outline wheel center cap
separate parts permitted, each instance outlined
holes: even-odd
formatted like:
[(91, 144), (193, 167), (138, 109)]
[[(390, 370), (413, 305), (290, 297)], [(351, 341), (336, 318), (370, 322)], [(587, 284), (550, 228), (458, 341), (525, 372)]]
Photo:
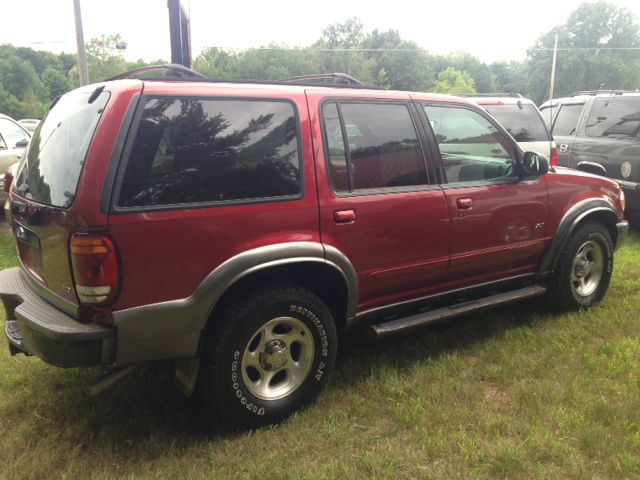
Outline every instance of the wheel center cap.
[(590, 265), (589, 261), (581, 260), (576, 263), (576, 265), (575, 272), (577, 277), (587, 277), (590, 272)]
[(282, 340), (274, 339), (267, 343), (263, 352), (261, 352), (259, 358), (262, 368), (268, 371), (274, 371), (283, 367), (287, 362), (287, 349), (286, 345)]

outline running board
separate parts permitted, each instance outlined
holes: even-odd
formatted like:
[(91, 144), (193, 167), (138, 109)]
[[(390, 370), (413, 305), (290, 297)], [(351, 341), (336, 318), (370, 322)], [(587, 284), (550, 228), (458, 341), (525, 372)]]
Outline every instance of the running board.
[(431, 323), (443, 320), (446, 320), (495, 307), (509, 304), (518, 301), (543, 295), (547, 290), (545, 286), (539, 285), (535, 285), (527, 287), (497, 294), (471, 301), (465, 302), (410, 316), (378, 324), (370, 325), (369, 332), (372, 338), (377, 340), (397, 333), (410, 331)]

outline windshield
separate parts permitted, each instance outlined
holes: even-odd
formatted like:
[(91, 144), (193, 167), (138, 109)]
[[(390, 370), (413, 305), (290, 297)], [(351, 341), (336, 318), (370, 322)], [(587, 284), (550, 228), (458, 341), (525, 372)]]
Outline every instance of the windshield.
[(24, 198), (44, 204), (66, 208), (72, 204), (83, 163), (92, 137), (103, 110), (109, 98), (109, 93), (103, 91), (90, 103), (91, 92), (71, 92), (60, 98), (34, 133), (23, 163), (20, 167), (16, 185), (17, 193)]
[(528, 142), (549, 141), (550, 139), (542, 119), (532, 104), (521, 104), (521, 108), (516, 104), (504, 104), (502, 105), (487, 105), (483, 106), (513, 137), (518, 142)]

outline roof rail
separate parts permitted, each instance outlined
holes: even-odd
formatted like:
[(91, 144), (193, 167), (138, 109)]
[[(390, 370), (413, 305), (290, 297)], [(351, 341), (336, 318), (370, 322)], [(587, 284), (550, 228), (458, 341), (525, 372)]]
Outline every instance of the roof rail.
[[(123, 73), (107, 79), (106, 81), (135, 78), (150, 79), (192, 80), (197, 79), (207, 79), (204, 75), (196, 71), (178, 64), (163, 64), (137, 68)], [(152, 73), (154, 72), (160, 73), (157, 75), (145, 76), (141, 77), (140, 75)]]
[(525, 98), (521, 94), (517, 93), (506, 93), (468, 93), (456, 94), (457, 96), (466, 97), (508, 97)]
[(574, 92), (568, 96), (591, 95), (600, 95), (604, 94), (615, 95), (621, 95), (625, 93), (640, 93), (640, 90), (620, 90), (611, 89), (607, 90), (589, 90)]
[(278, 80), (277, 83), (282, 83), (298, 85), (309, 85), (313, 86), (322, 85), (336, 87), (367, 87), (364, 83), (344, 73), (333, 73), (329, 74), (312, 74), (299, 76)]

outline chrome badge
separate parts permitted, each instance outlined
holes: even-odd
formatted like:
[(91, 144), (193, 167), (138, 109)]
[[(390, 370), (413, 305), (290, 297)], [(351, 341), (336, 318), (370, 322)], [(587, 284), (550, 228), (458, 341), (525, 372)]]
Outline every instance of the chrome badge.
[(632, 169), (631, 165), (629, 161), (626, 161), (622, 163), (621, 168), (621, 174), (623, 178), (628, 178), (631, 174)]

